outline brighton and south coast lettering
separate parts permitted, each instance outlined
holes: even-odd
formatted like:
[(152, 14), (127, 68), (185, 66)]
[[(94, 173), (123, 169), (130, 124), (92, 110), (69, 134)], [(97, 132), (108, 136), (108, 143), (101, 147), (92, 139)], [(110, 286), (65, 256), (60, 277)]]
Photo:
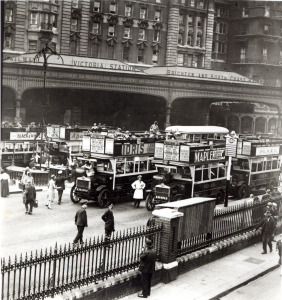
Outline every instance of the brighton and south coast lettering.
[(225, 157), (225, 149), (217, 149), (213, 150), (197, 151), (195, 151), (195, 153), (194, 162), (196, 163), (200, 162), (216, 160), (224, 159)]

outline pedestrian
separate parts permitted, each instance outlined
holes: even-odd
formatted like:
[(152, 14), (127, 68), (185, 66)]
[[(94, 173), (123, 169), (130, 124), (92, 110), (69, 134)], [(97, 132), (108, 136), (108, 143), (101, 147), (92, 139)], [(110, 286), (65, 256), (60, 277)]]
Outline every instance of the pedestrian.
[(151, 282), (153, 273), (155, 270), (156, 255), (156, 251), (153, 248), (152, 242), (150, 239), (146, 239), (146, 247), (142, 249), (142, 253), (140, 255), (140, 260), (139, 269), (138, 269), (141, 273), (142, 293), (137, 295), (141, 298), (146, 298), (150, 296), (151, 288)]
[(265, 218), (259, 223), (256, 229), (257, 230), (260, 228), (262, 228), (261, 234), (262, 236), (262, 240), (263, 250), (262, 254), (267, 254), (267, 245), (269, 246), (270, 250), (271, 253), (272, 251), (272, 240), (274, 232), (275, 226), (275, 222), (269, 210), (267, 210), (265, 214)]
[(34, 178), (33, 178), (30, 170), (29, 167), (26, 167), (25, 172), (24, 170), (23, 175), (21, 181), (22, 188), (24, 191), (26, 183), (32, 183), (30, 184), (34, 186)]
[(0, 179), (1, 183), (1, 197), (7, 197), (9, 195), (9, 191), (10, 177), (8, 173), (6, 171), (2, 170), (1, 171)]
[(282, 234), (280, 234), (279, 239), (276, 244), (276, 250), (278, 251), (279, 259), (278, 264), (282, 265), (282, 262), (281, 258), (282, 254)]
[(146, 185), (145, 184), (142, 180), (142, 176), (140, 175), (138, 175), (137, 180), (132, 183), (132, 188), (135, 190), (134, 193), (133, 197), (134, 201), (134, 206), (135, 208), (139, 208), (140, 206), (140, 201), (143, 200), (143, 191)]
[(85, 201), (81, 201), (82, 206), (81, 207), (76, 213), (75, 218), (75, 224), (77, 227), (77, 234), (73, 242), (73, 244), (75, 247), (78, 243), (79, 240), (80, 244), (83, 244), (83, 236), (84, 228), (87, 227), (88, 227), (87, 214), (86, 210), (87, 208), (87, 200), (83, 200)]
[(30, 214), (31, 216), (33, 209), (34, 204), (36, 197), (36, 191), (34, 186), (29, 182), (26, 185), (25, 192), (24, 190), (25, 198), (25, 202), (26, 214)]
[(30, 160), (29, 167), (31, 169), (35, 169), (36, 164), (33, 156)]
[(48, 184), (48, 189), (47, 198), (46, 207), (47, 205), (48, 209), (51, 209), (51, 203), (54, 202), (55, 196), (55, 191), (56, 187), (55, 182), (55, 177), (56, 179), (55, 175), (51, 175), (51, 178)]
[(113, 212), (114, 206), (115, 205), (111, 204), (108, 206), (108, 210), (102, 215), (102, 219), (105, 223), (105, 241), (108, 243), (111, 237), (112, 232), (116, 231), (115, 230), (114, 217)]
[(63, 171), (61, 170), (58, 171), (58, 176), (55, 180), (55, 184), (57, 188), (58, 194), (58, 202), (59, 206), (61, 204), (63, 191), (65, 190), (65, 180), (66, 180), (69, 178), (67, 177), (62, 176)]

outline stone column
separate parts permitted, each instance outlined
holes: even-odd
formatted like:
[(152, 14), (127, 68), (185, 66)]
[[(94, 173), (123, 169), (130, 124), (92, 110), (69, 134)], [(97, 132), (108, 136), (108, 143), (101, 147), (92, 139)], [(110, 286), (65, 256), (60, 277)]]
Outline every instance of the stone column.
[(163, 227), (161, 235), (160, 259), (163, 264), (163, 270), (162, 281), (166, 283), (173, 281), (177, 278), (177, 270), (178, 264), (176, 260), (177, 254), (177, 250), (179, 227), (180, 220), (184, 214), (175, 210), (168, 208), (164, 208), (162, 209), (153, 211), (152, 214), (158, 217), (157, 222), (161, 222)]
[(170, 120), (171, 112), (171, 105), (169, 104), (167, 104), (166, 109), (166, 119), (165, 128), (169, 126), (171, 126)]
[(193, 24), (193, 32), (192, 45), (193, 47), (197, 46), (197, 26), (198, 28), (197, 23), (197, 16), (199, 15), (194, 15)]
[(187, 13), (184, 18), (184, 24), (185, 28), (184, 33), (183, 45), (187, 45), (188, 35), (189, 28), (188, 24), (189, 20), (188, 15)]
[(204, 46), (206, 50), (205, 55), (205, 66), (203, 66), (207, 69), (211, 69), (211, 64), (212, 48), (213, 36), (214, 16), (214, 2), (215, 1), (211, 0), (207, 2), (208, 8), (208, 10), (206, 26), (206, 40)]
[(17, 98), (16, 101), (16, 109), (15, 120), (13, 121), (18, 122), (22, 122), (21, 117), (21, 113), (20, 115), (21, 109), (21, 100), (22, 100), (21, 98)]
[(203, 22), (202, 26), (203, 30), (202, 31), (202, 38), (201, 47), (205, 47), (206, 39), (206, 34), (207, 18), (205, 17), (203, 17)]
[(173, 2), (174, 1), (170, 0), (170, 4), (168, 16), (167, 38), (166, 59), (166, 65), (169, 66), (173, 66), (177, 64), (177, 48), (178, 42), (179, 22), (179, 9), (177, 6), (173, 7)]

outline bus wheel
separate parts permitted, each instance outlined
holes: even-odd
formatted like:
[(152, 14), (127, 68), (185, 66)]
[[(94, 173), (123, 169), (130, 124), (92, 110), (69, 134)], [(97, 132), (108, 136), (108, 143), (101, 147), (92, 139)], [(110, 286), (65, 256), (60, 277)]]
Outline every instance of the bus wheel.
[(109, 204), (110, 198), (110, 190), (107, 188), (105, 188), (101, 190), (98, 196), (98, 204), (100, 208), (104, 208)]
[(70, 195), (71, 199), (72, 202), (75, 203), (79, 203), (81, 199), (82, 198), (78, 197), (75, 193), (76, 189), (76, 186), (74, 185), (71, 189)]
[(148, 211), (153, 211), (155, 207), (155, 204), (153, 202), (153, 197), (152, 193), (149, 193), (146, 198), (146, 207)]
[(216, 198), (216, 204), (222, 204), (224, 202), (224, 198), (225, 194), (223, 190), (221, 190), (217, 193)]
[(238, 192), (238, 197), (239, 199), (246, 198), (248, 195), (248, 190), (246, 184), (243, 184), (239, 187)]

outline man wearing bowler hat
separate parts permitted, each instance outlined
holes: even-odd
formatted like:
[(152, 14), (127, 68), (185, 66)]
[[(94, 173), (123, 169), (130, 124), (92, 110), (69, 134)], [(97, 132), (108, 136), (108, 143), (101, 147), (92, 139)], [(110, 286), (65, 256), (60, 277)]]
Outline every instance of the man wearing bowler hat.
[(141, 298), (146, 298), (150, 296), (151, 286), (151, 282), (153, 273), (155, 270), (156, 255), (156, 251), (153, 248), (152, 242), (150, 239), (146, 239), (146, 247), (142, 249), (142, 253), (140, 255), (140, 260), (139, 269), (137, 269), (141, 272), (142, 292), (142, 293), (137, 296)]
[(76, 212), (75, 219), (75, 223), (77, 227), (78, 232), (73, 242), (74, 246), (76, 246), (79, 240), (81, 245), (82, 243), (83, 245), (83, 232), (85, 227), (88, 227), (87, 215), (86, 211), (87, 207), (87, 200), (83, 200), (82, 202), (81, 200), (82, 207)]
[(63, 171), (61, 170), (58, 171), (58, 176), (56, 178), (55, 183), (57, 188), (58, 194), (58, 204), (60, 205), (61, 203), (63, 191), (65, 190), (65, 180), (66, 180), (69, 178), (62, 176)]
[(133, 197), (134, 201), (134, 206), (135, 208), (139, 208), (140, 206), (140, 202), (143, 198), (143, 191), (146, 185), (145, 184), (142, 180), (142, 176), (140, 175), (138, 175), (137, 180), (132, 183), (132, 188), (134, 189), (134, 193)]

